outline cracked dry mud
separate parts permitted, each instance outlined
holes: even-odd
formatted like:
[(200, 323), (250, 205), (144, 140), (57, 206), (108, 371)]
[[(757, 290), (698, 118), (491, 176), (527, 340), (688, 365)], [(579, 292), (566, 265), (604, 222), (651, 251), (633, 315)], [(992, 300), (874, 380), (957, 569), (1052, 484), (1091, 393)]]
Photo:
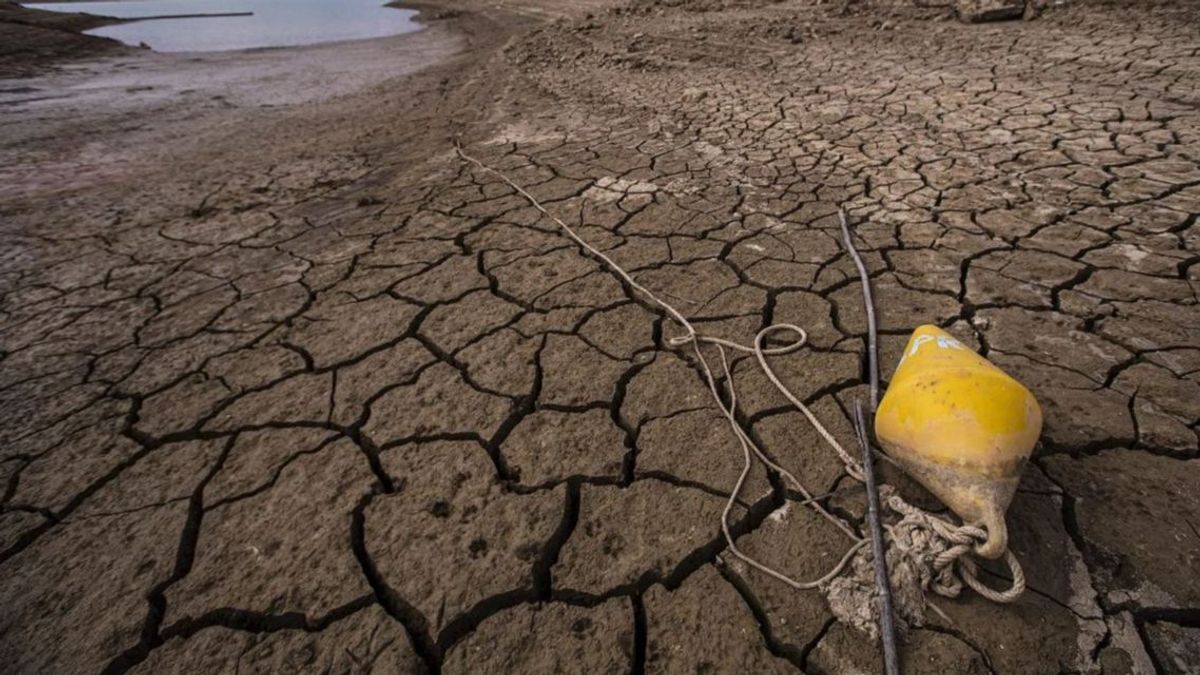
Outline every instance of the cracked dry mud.
[[(1027, 568), (1031, 590), (1014, 606), (993, 606), (973, 596), (938, 603), (948, 616), (907, 634), (902, 645), (907, 673), (1196, 672), (1200, 667), (1200, 470), (1196, 437), (1200, 422), (1200, 47), (1195, 3), (1081, 3), (1024, 23), (966, 26), (937, 20), (937, 10), (897, 10), (887, 24), (798, 2), (634, 3), (456, 4), (464, 52), (409, 78), (314, 105), (237, 109), (147, 110), (137, 125), (104, 110), (13, 114), (8, 155), (32, 158), (4, 189), (0, 252), (0, 661), (8, 672), (791, 672), (879, 672), (876, 646), (833, 619), (819, 594), (797, 593), (735, 562), (719, 535), (718, 517), (741, 458), (688, 355), (663, 345), (677, 330), (500, 181), (457, 160), (450, 138), (510, 175), (708, 333), (742, 341), (776, 320), (810, 328), (810, 347), (774, 361), (782, 377), (845, 440), (848, 405), (862, 395), (865, 324), (856, 272), (838, 242), (836, 208), (849, 210), (879, 299), (883, 364), (890, 369), (912, 327), (939, 323), (1032, 387), (1045, 408), (1045, 435), (1009, 513), (1012, 546)], [(804, 419), (742, 357), (733, 365), (741, 416), (765, 448), (846, 518), (861, 523), (862, 499)], [(757, 468), (734, 515), (740, 548), (799, 577), (817, 577), (844, 551), (845, 539)], [(121, 150), (122, 163), (94, 163), (97, 147)], [(35, 179), (51, 166), (62, 183)]]

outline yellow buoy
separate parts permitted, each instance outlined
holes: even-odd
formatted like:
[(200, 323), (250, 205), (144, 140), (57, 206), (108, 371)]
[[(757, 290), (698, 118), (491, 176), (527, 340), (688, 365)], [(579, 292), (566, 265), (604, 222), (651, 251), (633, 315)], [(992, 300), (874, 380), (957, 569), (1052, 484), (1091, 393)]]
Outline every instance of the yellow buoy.
[(1041, 434), (1042, 416), (1037, 400), (1024, 386), (947, 333), (934, 326), (924, 325), (914, 331), (874, 419), (876, 436), (889, 455), (911, 475), (958, 514), (965, 523), (986, 528), (989, 538), (975, 550), (982, 557), (997, 558), (1008, 548), (1004, 514), (1016, 490), (1021, 471)]

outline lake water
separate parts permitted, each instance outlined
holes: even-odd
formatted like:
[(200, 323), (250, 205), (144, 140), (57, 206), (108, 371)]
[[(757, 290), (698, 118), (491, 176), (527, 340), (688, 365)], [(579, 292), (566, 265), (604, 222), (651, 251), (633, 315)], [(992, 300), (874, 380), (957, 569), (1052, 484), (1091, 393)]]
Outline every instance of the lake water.
[(50, 11), (81, 12), (125, 18), (188, 14), (239, 13), (252, 12), (252, 16), (209, 17), (178, 19), (156, 19), (109, 26), (87, 31), (87, 34), (112, 38), (133, 46), (143, 43), (160, 52), (223, 51), (265, 47), (290, 46), (381, 37), (414, 31), (421, 27), (414, 20), (417, 11), (382, 6), (382, 0), (128, 0), (90, 2), (26, 4), (26, 6)]

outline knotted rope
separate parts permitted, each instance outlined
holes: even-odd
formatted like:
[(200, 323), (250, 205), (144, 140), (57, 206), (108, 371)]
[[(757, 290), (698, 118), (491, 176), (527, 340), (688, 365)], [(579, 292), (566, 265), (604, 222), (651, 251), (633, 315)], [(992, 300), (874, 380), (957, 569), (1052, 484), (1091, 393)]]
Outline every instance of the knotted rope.
[[(901, 625), (921, 625), (925, 623), (925, 607), (931, 608), (944, 619), (950, 620), (937, 606), (925, 600), (927, 591), (948, 598), (958, 598), (965, 584), (988, 600), (999, 603), (1013, 602), (1023, 594), (1026, 582), (1022, 568), (1012, 551), (1006, 551), (1005, 560), (1012, 576), (1012, 586), (1001, 592), (979, 581), (977, 564), (972, 556), (974, 548), (988, 538), (983, 529), (965, 525), (957, 525), (905, 502), (892, 486), (884, 485), (880, 489), (884, 502), (892, 512), (901, 516), (898, 522), (884, 526), (888, 545), (886, 557), (893, 597)], [(826, 595), (835, 617), (877, 638), (877, 622), (881, 602), (870, 555), (860, 555), (853, 560), (847, 573), (831, 581), (826, 588)]]
[(889, 493), (886, 499), (889, 508), (903, 516), (899, 522), (888, 527), (893, 544), (900, 552), (922, 562), (921, 567), (933, 572), (927, 586), (939, 595), (953, 598), (960, 594), (963, 582), (983, 597), (999, 604), (1015, 601), (1024, 591), (1025, 579), (1023, 571), (1012, 552), (1007, 550), (1004, 556), (1013, 576), (1011, 587), (1004, 591), (993, 590), (978, 580), (976, 564), (971, 556), (976, 546), (987, 540), (986, 530), (968, 525), (956, 525), (905, 502), (890, 485), (882, 489)]
[[(731, 554), (752, 567), (798, 590), (823, 589), (836, 616), (876, 636), (875, 619), (878, 614), (878, 595), (874, 585), (868, 542), (842, 519), (824, 508), (794, 475), (763, 452), (738, 422), (736, 414), (737, 395), (726, 349), (754, 355), (764, 375), (805, 418), (840, 459), (848, 475), (862, 483), (863, 469), (811, 411), (784, 385), (767, 362), (767, 355), (781, 355), (796, 351), (807, 343), (807, 331), (793, 324), (773, 324), (757, 332), (752, 347), (700, 333), (681, 312), (641, 284), (610, 257), (589, 243), (506, 174), (469, 155), (456, 143), (456, 152), (462, 160), (501, 180), (560, 228), (563, 233), (620, 278), (629, 288), (660, 309), (683, 330), (683, 334), (666, 340), (669, 347), (691, 347), (713, 399), (740, 443), (744, 466), (721, 514), (721, 529)], [(977, 568), (970, 556), (975, 546), (986, 539), (986, 532), (979, 528), (955, 525), (903, 501), (890, 486), (881, 486), (887, 506), (901, 518), (887, 529), (889, 568), (901, 615), (917, 625), (924, 619), (925, 591), (956, 598), (965, 584), (994, 602), (1012, 602), (1024, 591), (1024, 575), (1014, 555), (1008, 551), (1006, 559), (1013, 573), (1013, 586), (1005, 592), (994, 591), (977, 580)], [(789, 486), (804, 497), (803, 502), (849, 537), (851, 546), (831, 570), (813, 581), (799, 581), (741, 552), (730, 531), (729, 516), (738, 501), (753, 464), (753, 457), (784, 478)], [(717, 377), (701, 347), (702, 343), (716, 347), (728, 402), (723, 399)], [(766, 336), (779, 331), (791, 331), (796, 339), (779, 347), (763, 347)], [(841, 575), (849, 566), (851, 573)]]

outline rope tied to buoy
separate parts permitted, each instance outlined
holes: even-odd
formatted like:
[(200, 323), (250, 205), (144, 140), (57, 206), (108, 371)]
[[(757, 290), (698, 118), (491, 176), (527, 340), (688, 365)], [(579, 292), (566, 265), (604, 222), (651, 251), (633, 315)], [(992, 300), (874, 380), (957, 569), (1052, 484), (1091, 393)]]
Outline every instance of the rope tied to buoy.
[[(802, 327), (785, 323), (771, 324), (757, 333), (751, 346), (700, 333), (681, 312), (640, 283), (610, 257), (579, 235), (572, 227), (546, 209), (539, 200), (499, 170), (466, 153), (456, 141), (456, 153), (464, 161), (503, 181), (591, 256), (600, 261), (630, 289), (663, 311), (684, 333), (666, 340), (666, 346), (678, 348), (690, 346), (714, 401), (739, 442), (743, 456), (743, 468), (721, 514), (720, 526), (730, 553), (749, 566), (799, 590), (822, 589), (836, 617), (877, 637), (878, 597), (868, 542), (848, 523), (830, 511), (786, 468), (770, 458), (742, 427), (736, 416), (737, 396), (727, 350), (754, 355), (763, 374), (804, 417), (838, 457), (849, 476), (863, 483), (863, 469), (804, 403), (780, 380), (765, 358), (795, 352), (807, 344), (808, 334)], [(981, 583), (972, 555), (976, 546), (987, 538), (986, 530), (968, 525), (956, 525), (904, 501), (891, 486), (880, 486), (886, 505), (899, 519), (885, 527), (890, 578), (896, 592), (897, 610), (907, 622), (919, 625), (923, 622), (927, 590), (946, 597), (958, 597), (964, 584), (992, 602), (1012, 602), (1024, 592), (1025, 577), (1015, 556), (1008, 550), (1005, 559), (1014, 577), (1011, 588), (999, 592)], [(729, 517), (737, 503), (756, 459), (783, 478), (789, 487), (804, 497), (803, 502), (845, 534), (853, 543), (829, 572), (812, 581), (800, 581), (751, 557), (739, 549), (730, 530)], [(796, 338), (780, 346), (764, 347), (765, 338), (779, 331), (790, 331)], [(702, 345), (715, 347), (727, 400)], [(877, 397), (877, 381), (873, 378), (873, 402)], [(855, 251), (855, 261), (864, 275), (865, 271)]]
[(964, 583), (983, 597), (998, 603), (1012, 602), (1021, 596), (1025, 587), (1025, 575), (1012, 551), (1005, 551), (1005, 560), (1013, 577), (1011, 587), (1003, 591), (997, 591), (983, 584), (978, 578), (978, 568), (971, 554), (977, 545), (987, 539), (987, 532), (980, 528), (968, 525), (957, 525), (907, 503), (888, 485), (881, 489), (890, 493), (886, 499), (889, 509), (903, 517), (897, 524), (887, 526), (894, 546), (906, 555), (929, 563), (921, 566), (933, 571), (927, 587), (937, 594), (952, 598), (960, 595)]
[[(888, 509), (901, 518), (896, 522), (884, 525), (887, 548), (886, 554), (888, 577), (901, 625), (924, 625), (927, 606), (949, 623), (949, 617), (935, 604), (928, 601), (926, 594), (930, 592), (946, 598), (958, 598), (965, 585), (993, 603), (1012, 603), (1024, 593), (1026, 582), (1024, 572), (1015, 555), (1008, 550), (1003, 557), (1013, 579), (1010, 587), (1003, 590), (992, 589), (979, 579), (980, 570), (973, 556), (974, 548), (988, 537), (985, 530), (968, 525), (957, 525), (908, 503), (900, 497), (891, 485), (882, 485), (879, 490)], [(830, 608), (838, 619), (855, 627), (874, 638), (879, 638), (878, 628), (881, 600), (868, 552), (852, 560), (847, 572), (832, 580), (825, 589)]]

